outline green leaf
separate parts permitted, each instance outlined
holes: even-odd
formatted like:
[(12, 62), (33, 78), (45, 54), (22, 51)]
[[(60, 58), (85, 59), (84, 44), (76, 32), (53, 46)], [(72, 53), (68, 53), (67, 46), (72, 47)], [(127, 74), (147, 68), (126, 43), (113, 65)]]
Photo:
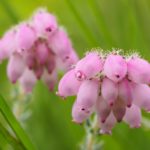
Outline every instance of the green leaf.
[(21, 143), (13, 136), (12, 136), (6, 128), (0, 123), (0, 133), (2, 134), (3, 138), (5, 138), (7, 142), (13, 146), (13, 148), (17, 149), (18, 150), (24, 150), (24, 148), (23, 148)]
[(4, 98), (0, 95), (0, 110), (1, 112), (4, 116), (10, 126), (16, 135), (21, 144), (23, 145), (24, 149), (29, 150), (35, 150), (35, 149), (30, 140), (23, 129), (20, 125), (18, 121), (17, 121), (15, 117), (8, 106)]

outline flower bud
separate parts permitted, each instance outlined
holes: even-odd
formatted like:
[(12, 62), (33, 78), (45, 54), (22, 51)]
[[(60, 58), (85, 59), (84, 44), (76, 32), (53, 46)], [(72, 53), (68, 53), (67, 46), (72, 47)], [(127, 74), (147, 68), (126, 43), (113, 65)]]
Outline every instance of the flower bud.
[(73, 122), (81, 124), (79, 123), (81, 123), (87, 119), (91, 114), (93, 112), (93, 108), (92, 107), (90, 108), (86, 108), (80, 104), (78, 103), (76, 102), (78, 101), (76, 101), (73, 106), (72, 110), (72, 114)]
[(46, 62), (48, 58), (49, 53), (48, 50), (48, 49), (45, 43), (40, 43), (42, 42), (38, 43), (37, 42), (36, 50), (36, 54), (38, 61), (41, 65), (44, 65)]
[(102, 134), (110, 134), (113, 132), (111, 131), (114, 126), (115, 126), (116, 122), (116, 120), (113, 114), (114, 113), (110, 113), (105, 122), (104, 123), (100, 123), (100, 129), (101, 127), (100, 132)]
[(3, 60), (11, 56), (16, 50), (16, 42), (11, 42), (14, 41), (15, 37), (16, 37), (16, 33), (15, 29), (10, 29), (12, 30), (8, 30), (4, 35), (0, 42), (0, 60)]
[(97, 98), (98, 98), (99, 86), (99, 82), (96, 80), (87, 80), (83, 81), (79, 89), (77, 96), (77, 100), (76, 100), (78, 104), (79, 104), (86, 108), (86, 107), (88, 108), (93, 107), (96, 102)]
[(53, 35), (53, 34), (57, 29), (57, 22), (55, 16), (53, 16), (53, 15), (49, 13), (44, 10), (40, 10), (38, 11), (37, 11), (33, 18), (33, 27), (34, 27), (36, 32), (39, 37), (44, 37)]
[(112, 55), (109, 55), (106, 59), (104, 66), (104, 72), (107, 77), (115, 82), (119, 82), (120, 81), (126, 76), (127, 72), (127, 64), (125, 60), (124, 58), (123, 60), (123, 57), (119, 55), (115, 55), (111, 54)]
[(80, 86), (81, 84), (81, 82), (76, 79), (74, 73), (74, 69), (73, 69), (69, 71), (62, 77), (62, 78), (59, 83), (58, 88), (58, 92), (57, 94), (62, 97), (64, 97), (64, 98), (68, 96), (72, 96), (77, 94)]
[(136, 84), (134, 87), (133, 96), (134, 100), (133, 98), (133, 103), (140, 107), (141, 108), (145, 109), (146, 111), (150, 112), (150, 87), (148, 85), (142, 84)]
[(15, 83), (20, 77), (23, 73), (25, 68), (25, 63), (22, 57), (22, 56), (17, 53), (14, 54), (10, 57), (9, 62), (7, 68), (7, 73), (8, 77), (12, 83)]
[(16, 35), (16, 42), (17, 50), (18, 52), (22, 52), (30, 49), (33, 45), (36, 40), (36, 36), (34, 31), (29, 25), (25, 24), (22, 24), (18, 26), (18, 29)]
[(36, 65), (33, 70), (34, 70), (34, 72), (38, 80), (40, 80), (41, 77), (44, 71), (44, 69), (42, 65)]
[(111, 109), (105, 100), (101, 97), (100, 96), (97, 100), (96, 106), (96, 110), (98, 117), (98, 118), (103, 124), (105, 122), (110, 113)]
[(63, 60), (66, 60), (69, 56), (72, 50), (72, 45), (70, 40), (69, 37), (68, 37), (66, 32), (61, 29), (59, 29), (51, 38), (50, 36), (49, 43), (48, 42), (49, 46), (55, 54)]
[(142, 83), (149, 84), (150, 82), (150, 65), (146, 60), (136, 57), (134, 58), (132, 58), (127, 62), (128, 66), (128, 75), (129, 79), (133, 81), (134, 82), (138, 83)]
[(88, 54), (77, 63), (75, 69), (76, 76), (78, 80), (83, 80), (87, 78), (87, 79), (91, 78), (102, 71), (103, 65), (103, 61), (100, 57), (96, 52), (91, 52)]
[(57, 81), (57, 72), (55, 70), (50, 74), (45, 70), (42, 76), (42, 79), (45, 84), (46, 84), (50, 91), (53, 91), (56, 83)]
[(48, 58), (46, 64), (46, 68), (49, 74), (51, 74), (55, 68), (56, 66), (56, 60), (54, 59), (56, 59), (55, 55), (50, 52), (48, 56)]
[(125, 114), (126, 110), (126, 105), (124, 101), (122, 99), (118, 98), (115, 102), (113, 108), (112, 107), (113, 113), (115, 117), (118, 122), (121, 122)]
[(130, 125), (131, 128), (137, 128), (141, 126), (141, 111), (139, 107), (133, 104), (130, 108), (127, 108), (126, 113), (123, 119), (126, 123)]
[(102, 96), (110, 106), (114, 106), (113, 105), (118, 96), (118, 84), (114, 82), (108, 78), (104, 78), (102, 82), (101, 88), (101, 92)]
[(37, 80), (35, 74), (34, 76), (34, 72), (30, 70), (27, 68), (26, 68), (23, 74), (19, 80), (20, 83), (26, 93), (28, 93), (32, 92), (32, 90), (35, 85)]
[(124, 99), (124, 101), (129, 108), (132, 104), (133, 96), (133, 90), (131, 84), (132, 83), (127, 80), (129, 79), (123, 79), (119, 84), (119, 89), (118, 87), (119, 91), (119, 96), (123, 101)]

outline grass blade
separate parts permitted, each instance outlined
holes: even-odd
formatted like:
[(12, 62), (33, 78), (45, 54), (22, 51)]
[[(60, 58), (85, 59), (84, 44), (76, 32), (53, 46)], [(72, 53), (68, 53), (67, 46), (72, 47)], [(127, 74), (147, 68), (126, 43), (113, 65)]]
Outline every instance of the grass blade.
[(13, 147), (14, 148), (18, 150), (24, 150), (24, 147), (23, 149), (21, 143), (18, 143), (20, 142), (16, 140), (15, 137), (14, 138), (0, 122), (0, 131), (1, 133), (8, 143), (12, 145)]
[(16, 135), (18, 139), (22, 144), (26, 150), (35, 150), (35, 149), (30, 140), (23, 129), (18, 122), (11, 111), (6, 102), (4, 98), (0, 95), (0, 110), (10, 126)]
[(68, 6), (76, 18), (85, 35), (87, 35), (88, 41), (92, 46), (94, 43), (95, 46), (99, 46), (99, 43), (95, 38), (92, 33), (88, 28), (87, 26), (82, 19), (80, 15), (79, 13), (78, 15), (78, 13), (74, 6), (70, 0), (66, 0), (66, 2), (68, 5)]

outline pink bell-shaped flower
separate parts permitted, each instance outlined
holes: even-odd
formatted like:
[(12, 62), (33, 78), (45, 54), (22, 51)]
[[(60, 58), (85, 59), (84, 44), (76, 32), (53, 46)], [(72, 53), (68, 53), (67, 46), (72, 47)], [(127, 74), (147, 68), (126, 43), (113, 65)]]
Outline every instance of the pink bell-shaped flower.
[(124, 99), (124, 101), (128, 107), (131, 107), (133, 99), (133, 88), (131, 84), (131, 82), (129, 82), (129, 80), (125, 78), (119, 83), (118, 89), (119, 91), (119, 96), (123, 101)]
[(99, 119), (103, 124), (105, 122), (111, 111), (111, 109), (105, 100), (101, 97), (100, 96), (97, 100), (96, 107), (96, 111)]
[(49, 13), (45, 10), (43, 9), (41, 9), (37, 11), (33, 17), (32, 24), (32, 25), (36, 32), (39, 37), (45, 37), (50, 36), (57, 30), (58, 24), (57, 26), (57, 21), (54, 15), (53, 15)]
[(16, 47), (18, 52), (21, 52), (26, 51), (30, 49), (31, 49), (34, 44), (34, 43), (36, 40), (36, 35), (34, 31), (28, 24), (24, 23), (22, 24), (20, 24), (17, 29), (16, 36), (16, 40), (15, 38), (16, 43)]
[(88, 108), (85, 108), (85, 106), (83, 106), (76, 101), (73, 106), (72, 110), (72, 114), (73, 122), (78, 123), (80, 124), (84, 121), (90, 116), (93, 111), (93, 108), (92, 107)]
[(32, 92), (32, 90), (35, 85), (37, 81), (36, 77), (33, 71), (32, 71), (27, 68), (26, 68), (23, 74), (19, 79), (19, 82), (23, 88), (26, 93), (28, 93)]
[(113, 105), (118, 96), (118, 84), (114, 82), (108, 78), (107, 77), (103, 79), (101, 87), (101, 92), (102, 96), (105, 100), (110, 106), (114, 106)]
[(36, 56), (40, 64), (43, 65), (45, 64), (48, 58), (49, 52), (47, 45), (43, 42), (44, 43), (40, 42), (38, 43), (37, 43), (35, 51), (36, 51), (35, 54), (36, 52)]
[(63, 29), (58, 29), (60, 30), (57, 30), (53, 36), (49, 38), (49, 43), (48, 41), (49, 46), (55, 54), (63, 60), (68, 59), (70, 54), (72, 50), (72, 45), (70, 40), (67, 34)]
[(115, 82), (119, 82), (120, 81), (126, 76), (127, 72), (127, 64), (125, 59), (123, 59), (123, 57), (119, 55), (116, 55), (112, 54), (108, 56), (107, 57), (105, 61), (104, 68), (104, 74), (110, 79)]
[(23, 60), (22, 56), (19, 54), (16, 53), (14, 54), (10, 57), (9, 62), (7, 68), (7, 73), (8, 77), (12, 83), (16, 83), (16, 81), (20, 78), (23, 73), (25, 69), (25, 62)]
[(144, 84), (135, 84), (134, 87), (133, 96), (134, 100), (133, 98), (133, 103), (140, 107), (141, 108), (142, 108), (149, 112), (150, 110), (150, 87), (148, 85)]
[(118, 122), (121, 122), (125, 114), (126, 110), (126, 105), (124, 101), (125, 100), (123, 100), (119, 98), (115, 101), (113, 108), (112, 109), (112, 110), (115, 117)]
[(101, 57), (99, 56), (97, 52), (91, 52), (88, 54), (77, 63), (75, 69), (76, 77), (78, 80), (82, 80), (87, 79), (94, 77), (94, 76), (102, 71), (103, 67), (103, 61)]
[(93, 79), (94, 80), (89, 80), (83, 81), (81, 85), (77, 94), (77, 100), (76, 100), (78, 104), (81, 104), (84, 108), (84, 106), (90, 108), (88, 107), (93, 107), (97, 100), (99, 92), (99, 83), (98, 81)]
[(58, 91), (57, 94), (62, 97), (64, 97), (64, 98), (68, 96), (72, 96), (77, 94), (80, 86), (81, 84), (82, 83), (75, 78), (74, 69), (73, 69), (69, 71), (62, 77), (62, 78), (59, 83), (58, 87)]
[(104, 123), (101, 123), (100, 121), (100, 129), (101, 127), (100, 132), (102, 134), (112, 134), (112, 129), (115, 125), (116, 124), (116, 120), (113, 114), (114, 113), (110, 113), (108, 117)]
[(42, 79), (43, 81), (47, 86), (50, 91), (53, 91), (56, 83), (57, 83), (57, 72), (55, 70), (50, 74), (45, 70), (42, 76)]
[(15, 39), (16, 35), (16, 30), (13, 28), (9, 30), (5, 33), (0, 42), (0, 60), (3, 60), (10, 57), (16, 50), (16, 42), (14, 41), (15, 42), (11, 42)]
[(127, 63), (128, 65), (128, 75), (129, 79), (133, 81), (134, 82), (138, 83), (142, 83), (149, 84), (150, 82), (150, 65), (146, 60), (136, 57), (132, 57), (134, 58), (129, 59)]
[(141, 111), (139, 107), (133, 104), (130, 108), (127, 108), (126, 113), (123, 119), (127, 124), (130, 124), (128, 125), (132, 128), (137, 128), (141, 126)]

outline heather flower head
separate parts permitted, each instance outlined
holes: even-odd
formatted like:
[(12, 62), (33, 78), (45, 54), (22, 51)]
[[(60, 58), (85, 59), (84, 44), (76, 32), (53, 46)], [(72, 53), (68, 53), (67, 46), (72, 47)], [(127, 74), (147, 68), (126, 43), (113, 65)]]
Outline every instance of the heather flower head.
[(3, 59), (8, 59), (7, 73), (9, 80), (13, 83), (19, 82), (22, 86), (26, 92), (31, 92), (37, 81), (37, 80), (41, 79), (48, 87), (50, 91), (52, 91), (57, 81), (57, 73), (60, 69), (64, 71), (68, 70), (73, 65), (78, 61), (78, 57), (76, 53), (73, 48), (71, 41), (66, 31), (59, 25), (55, 16), (44, 9), (38, 9), (30, 19), (26, 21), (20, 23), (14, 27), (8, 30), (0, 40), (0, 61), (5, 60)]
[(76, 99), (73, 106), (72, 111), (72, 117), (73, 121), (80, 124), (90, 117), (94, 112), (97, 116), (97, 118), (100, 129), (100, 133), (105, 134), (110, 134), (113, 128), (117, 122), (125, 121), (131, 128), (135, 128), (140, 127), (141, 123), (141, 109), (150, 112), (150, 89), (149, 85), (150, 81), (150, 64), (145, 60), (141, 58), (137, 55), (132, 55), (131, 58), (114, 51), (107, 54), (102, 54), (104, 53), (96, 51), (91, 51), (85, 55), (82, 59), (78, 61), (74, 67), (68, 72), (64, 75), (60, 81), (57, 94), (65, 98), (68, 96), (76, 95)]

